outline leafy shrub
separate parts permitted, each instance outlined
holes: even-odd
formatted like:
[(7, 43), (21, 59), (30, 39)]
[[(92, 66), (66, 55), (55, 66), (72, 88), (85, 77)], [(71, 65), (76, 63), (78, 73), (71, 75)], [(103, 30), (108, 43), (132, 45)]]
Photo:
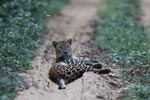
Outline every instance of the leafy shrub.
[(128, 96), (125, 98), (123, 99), (126, 100), (150, 100), (150, 90), (149, 92), (150, 88), (149, 86), (137, 85), (132, 85), (130, 86), (129, 86), (127, 90), (126, 91), (126, 92)]
[(52, 16), (59, 12), (59, 10), (69, 1), (67, 0), (1, 0), (0, 3), (0, 48), (1, 46), (0, 53), (0, 100), (12, 100), (15, 96), (15, 87), (21, 86), (25, 84), (21, 81), (21, 77), (20, 77), (16, 75), (16, 71), (23, 71), (27, 69), (31, 69), (32, 68), (30, 64), (31, 57), (35, 54), (34, 49), (38, 46), (40, 41), (39, 38), (44, 28), (44, 25), (47, 14), (48, 15)]
[[(142, 88), (143, 87), (145, 86), (145, 88), (149, 86), (150, 84), (150, 71), (149, 73), (150, 67), (149, 68), (150, 62), (150, 44), (149, 46), (150, 41), (148, 37), (149, 37), (147, 32), (145, 31), (143, 26), (139, 24), (138, 20), (140, 16), (142, 13), (141, 12), (139, 0), (107, 0), (108, 4), (107, 8), (101, 13), (101, 19), (99, 27), (97, 28), (97, 32), (99, 36), (97, 40), (103, 48), (106, 48), (111, 50), (112, 52), (109, 56), (111, 62), (115, 63), (119, 63), (123, 67), (120, 67), (121, 73), (123, 74), (121, 78), (138, 84), (143, 84)], [(140, 96), (136, 99), (134, 100), (143, 100), (142, 96), (138, 95), (136, 96)], [(131, 90), (127, 92), (130, 94)], [(135, 95), (135, 93), (132, 94)], [(144, 100), (148, 100), (146, 99), (144, 99)], [(128, 99), (131, 100), (133, 99)]]

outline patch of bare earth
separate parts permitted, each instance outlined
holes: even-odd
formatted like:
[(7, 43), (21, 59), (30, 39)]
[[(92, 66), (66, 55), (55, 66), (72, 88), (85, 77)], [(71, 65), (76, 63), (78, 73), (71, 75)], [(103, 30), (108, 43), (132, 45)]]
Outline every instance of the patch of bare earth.
[(71, 0), (70, 4), (69, 4), (61, 11), (59, 15), (49, 20), (48, 24), (47, 25), (47, 32), (43, 34), (42, 40), (43, 38), (44, 43), (38, 50), (38, 56), (34, 58), (32, 62), (33, 70), (29, 70), (27, 74), (29, 74), (23, 79), (29, 84), (30, 88), (22, 91), (18, 91), (18, 95), (16, 99), (14, 100), (116, 100), (119, 89), (118, 81), (118, 77), (115, 69), (112, 69), (112, 73), (108, 75), (98, 75), (91, 72), (85, 73), (82, 78), (79, 79), (67, 85), (67, 89), (63, 90), (58, 90), (58, 86), (50, 80), (49, 80), (48, 76), (48, 72), (55, 57), (54, 54), (55, 54), (54, 50), (52, 46), (52, 42), (53, 40), (57, 40), (57, 41), (66, 39), (71, 38), (73, 39), (73, 43), (72, 47), (74, 52), (77, 57), (83, 57), (97, 60), (102, 62), (104, 66), (104, 67), (108, 67), (107, 60), (106, 60), (104, 55), (107, 54), (107, 51), (101, 49), (93, 42), (94, 28), (97, 24), (95, 23), (97, 11), (99, 7), (100, 6), (104, 4), (103, 0)]

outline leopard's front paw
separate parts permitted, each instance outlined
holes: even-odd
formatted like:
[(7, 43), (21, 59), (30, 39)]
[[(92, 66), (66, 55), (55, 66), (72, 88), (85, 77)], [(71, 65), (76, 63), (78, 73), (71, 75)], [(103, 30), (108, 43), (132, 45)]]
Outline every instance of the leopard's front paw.
[(66, 89), (66, 86), (60, 86), (57, 88), (61, 90), (62, 89)]

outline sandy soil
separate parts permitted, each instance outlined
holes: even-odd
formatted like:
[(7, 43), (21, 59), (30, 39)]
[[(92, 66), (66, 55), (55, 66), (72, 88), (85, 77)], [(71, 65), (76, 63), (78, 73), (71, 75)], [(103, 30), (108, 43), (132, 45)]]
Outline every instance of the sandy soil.
[(101, 61), (104, 65), (104, 68), (108, 66), (104, 57), (103, 58), (103, 53), (107, 53), (107, 51), (103, 50), (102, 50), (92, 41), (93, 31), (94, 33), (94, 28), (96, 25), (95, 21), (98, 8), (102, 5), (104, 4), (103, 0), (71, 0), (70, 4), (69, 4), (61, 11), (59, 15), (49, 20), (48, 24), (47, 25), (47, 31), (44, 33), (42, 38), (44, 42), (42, 46), (38, 49), (38, 56), (34, 58), (32, 62), (33, 68), (33, 70), (28, 71), (26, 78), (25, 76), (25, 81), (29, 84), (30, 88), (22, 91), (18, 91), (18, 95), (16, 99), (14, 100), (116, 100), (119, 89), (118, 80), (118, 76), (115, 69), (112, 69), (112, 73), (108, 75), (99, 75), (89, 72), (84, 74), (83, 77), (69, 84), (68, 83), (67, 89), (63, 90), (58, 90), (58, 86), (50, 80), (49, 80), (48, 76), (48, 72), (55, 57), (54, 54), (54, 49), (52, 46), (52, 41), (55, 40), (62, 40), (70, 38), (73, 38), (73, 45), (72, 47), (75, 54), (79, 57), (84, 56)]

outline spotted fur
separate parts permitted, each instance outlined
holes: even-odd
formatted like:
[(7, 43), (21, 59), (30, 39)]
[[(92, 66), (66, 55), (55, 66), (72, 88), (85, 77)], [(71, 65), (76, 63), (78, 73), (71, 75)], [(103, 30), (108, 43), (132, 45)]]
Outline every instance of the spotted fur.
[(82, 60), (75, 57), (72, 52), (71, 47), (72, 40), (70, 39), (66, 41), (61, 41), (57, 42), (55, 40), (53, 43), (54, 48), (55, 46), (56, 54), (56, 63), (54, 63), (49, 71), (49, 75), (50, 79), (59, 85), (59, 89), (65, 89), (66, 87), (65, 83), (66, 84), (67, 84), (73, 81), (82, 76), (84, 72), (90, 71), (100, 74), (106, 74), (110, 72), (110, 70), (108, 69), (102, 69), (102, 64), (98, 63), (100, 62), (89, 60)]

